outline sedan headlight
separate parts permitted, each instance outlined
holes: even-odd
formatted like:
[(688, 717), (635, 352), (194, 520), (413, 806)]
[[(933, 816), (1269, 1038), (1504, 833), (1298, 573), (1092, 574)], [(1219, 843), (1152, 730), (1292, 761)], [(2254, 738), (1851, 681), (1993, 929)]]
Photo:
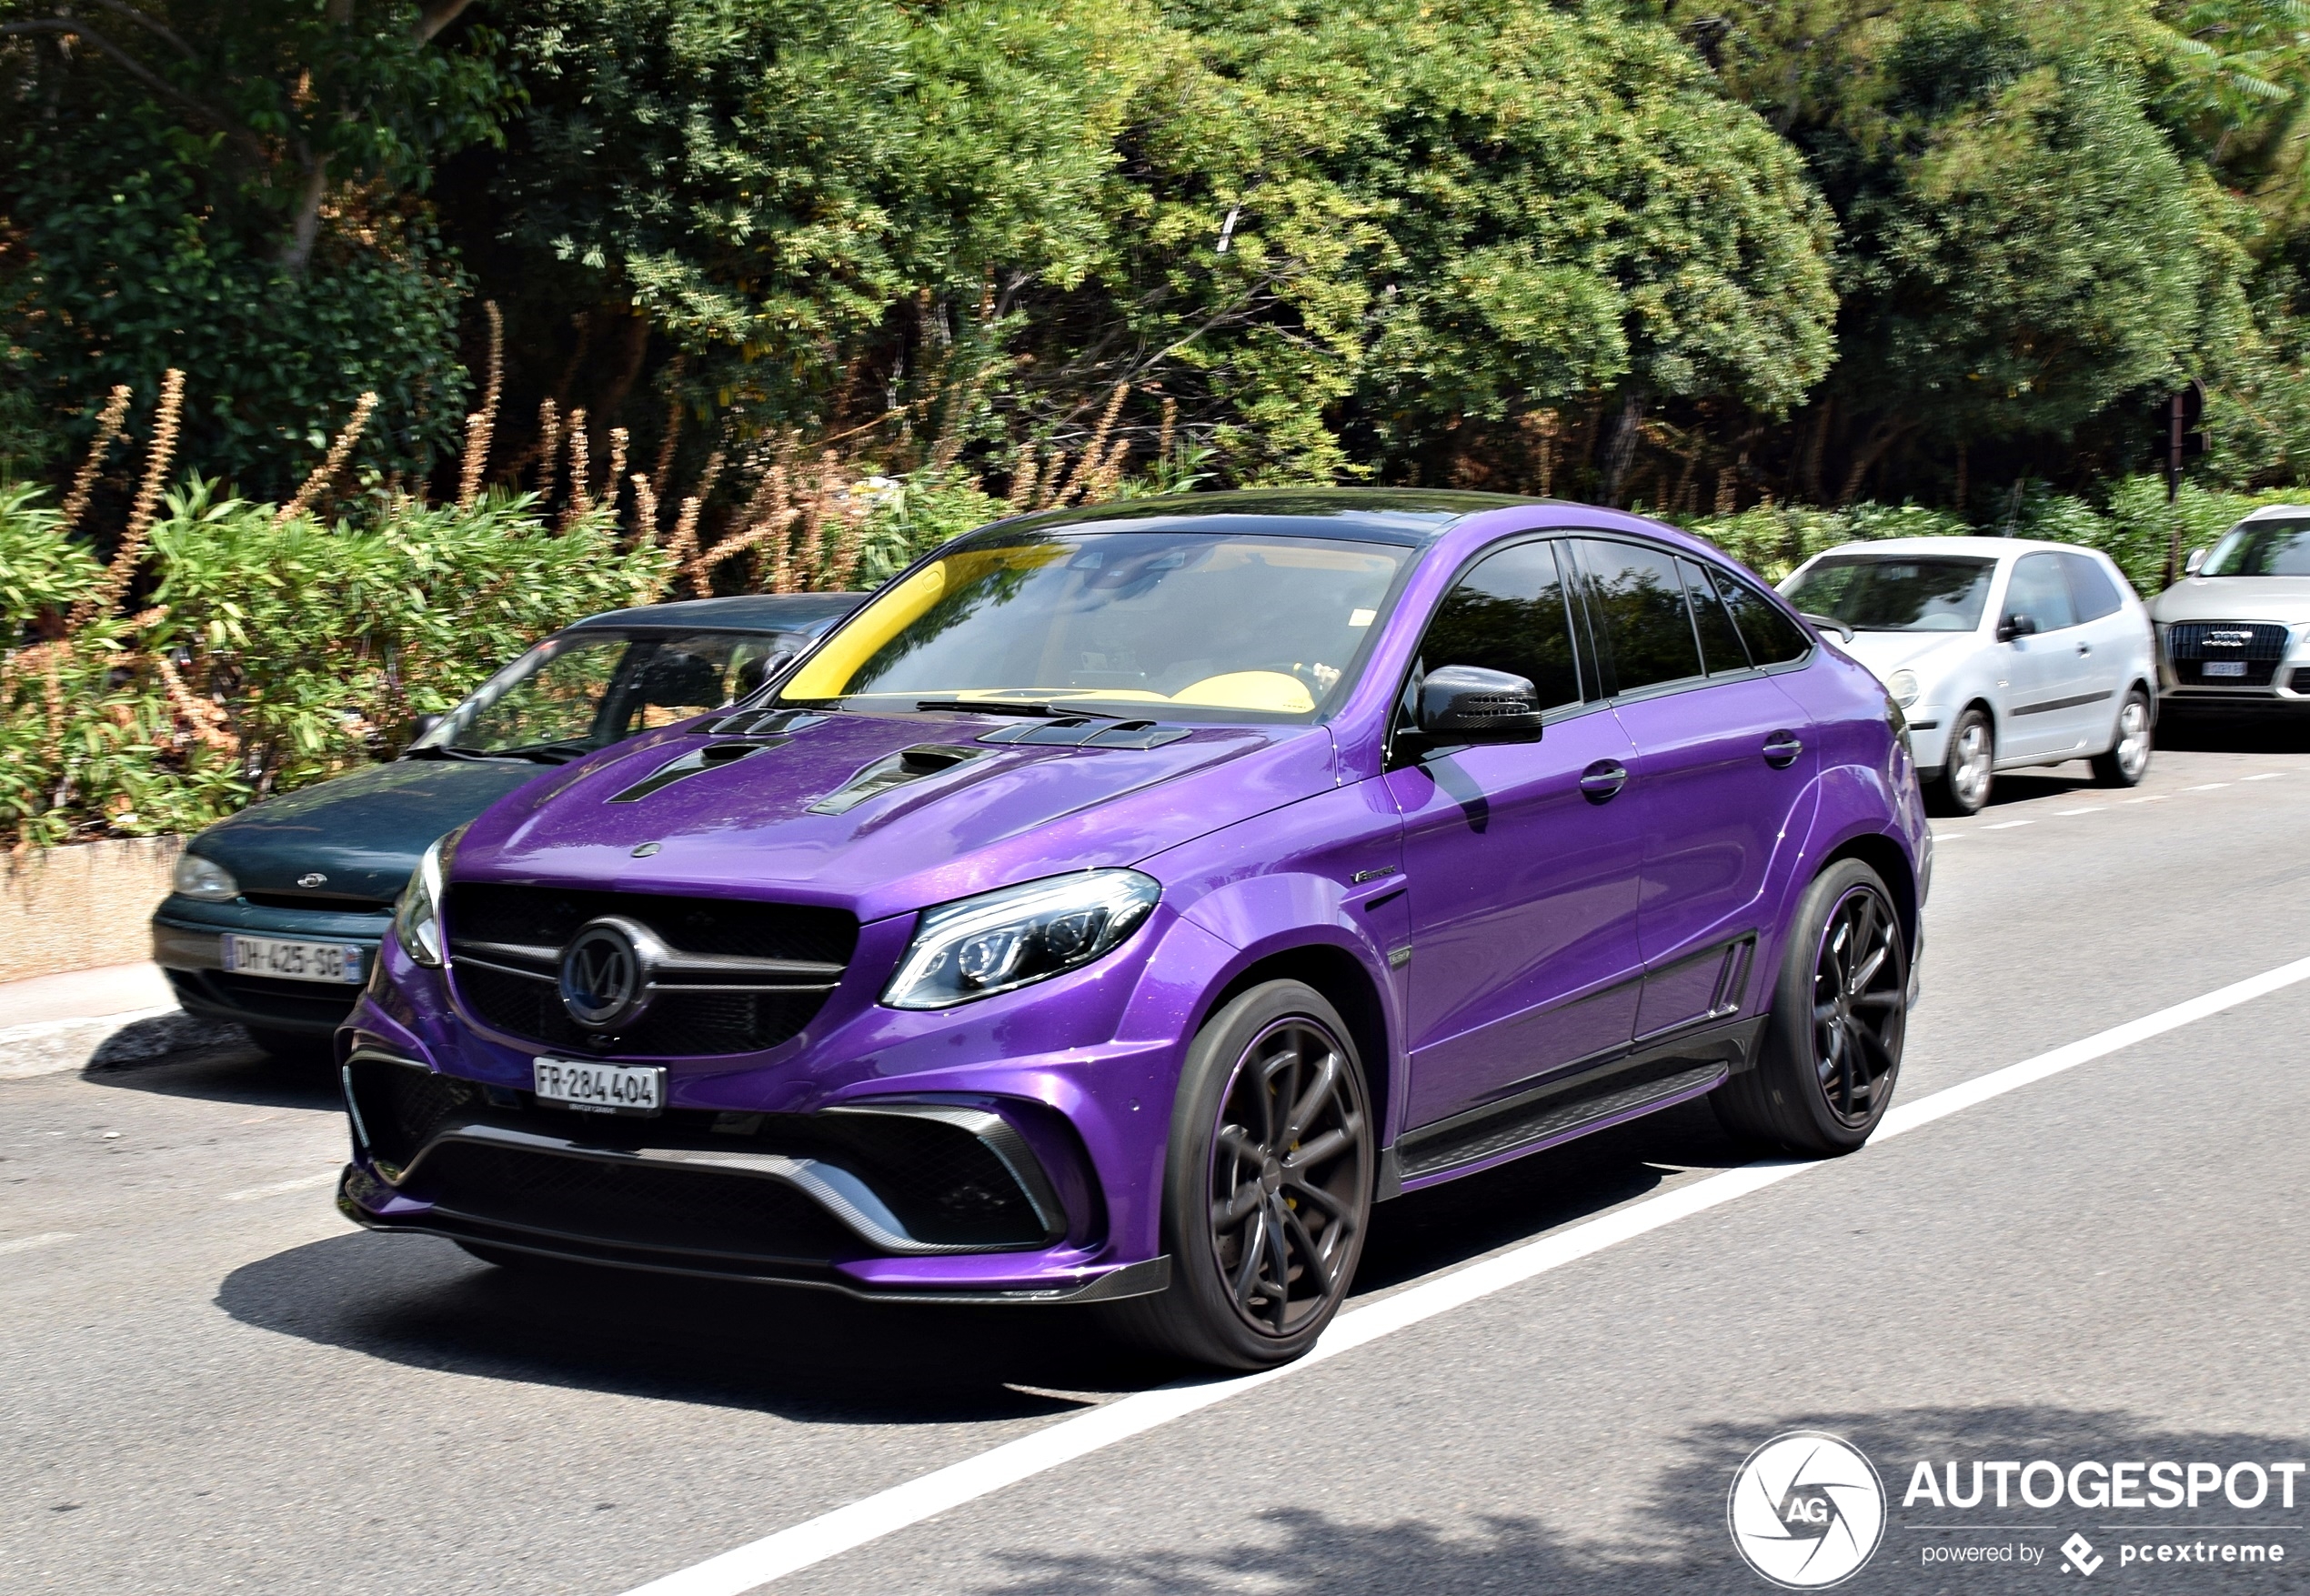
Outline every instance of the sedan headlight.
[(1120, 944), (1146, 917), (1160, 897), (1160, 884), (1134, 869), (1107, 868), (1025, 884), (935, 908), (924, 913), (912, 941), (881, 997), (886, 1005), (903, 1009), (937, 1009), (1006, 991), (1083, 966)]
[(221, 866), (198, 855), (186, 852), (180, 854), (174, 868), (172, 884), (175, 893), (196, 899), (216, 902), (230, 901), (239, 896), (239, 888), (234, 877)]
[(1905, 709), (1915, 703), (1922, 692), (1919, 678), (1913, 670), (1901, 669), (1893, 672), (1886, 683), (1887, 689), (1897, 704)]
[(397, 903), (393, 923), (394, 935), (405, 953), (416, 963), (429, 968), (439, 968), (443, 961), (439, 906), (447, 877), (463, 827), (429, 845)]

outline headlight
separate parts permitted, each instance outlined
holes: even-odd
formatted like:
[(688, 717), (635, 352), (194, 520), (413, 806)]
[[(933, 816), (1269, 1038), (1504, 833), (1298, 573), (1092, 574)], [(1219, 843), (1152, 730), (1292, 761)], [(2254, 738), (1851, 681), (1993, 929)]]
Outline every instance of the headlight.
[(1893, 673), (1886, 682), (1886, 688), (1896, 703), (1904, 709), (1915, 703), (1921, 693), (1920, 682), (1914, 672), (1907, 669), (1900, 669)]
[(396, 905), (393, 926), (396, 938), (405, 953), (417, 964), (429, 968), (440, 968), (443, 959), (438, 915), (445, 880), (463, 827), (437, 840), (427, 848)]
[(239, 888), (233, 876), (222, 867), (201, 856), (186, 852), (180, 854), (174, 868), (172, 886), (176, 894), (207, 901), (230, 901), (238, 896)]
[(1085, 965), (1121, 943), (1160, 898), (1160, 883), (1132, 869), (1109, 868), (1032, 882), (926, 910), (906, 953), (881, 997), (885, 1005), (904, 1009), (937, 1009), (1011, 989)]

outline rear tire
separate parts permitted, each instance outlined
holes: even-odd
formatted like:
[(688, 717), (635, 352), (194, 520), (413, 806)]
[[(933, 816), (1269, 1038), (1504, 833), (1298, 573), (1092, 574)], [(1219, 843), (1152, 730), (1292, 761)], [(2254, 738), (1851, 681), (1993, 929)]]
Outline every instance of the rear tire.
[(1710, 1098), (1721, 1123), (1736, 1138), (1808, 1156), (1836, 1156), (1863, 1146), (1889, 1105), (1898, 1076), (1905, 1026), (1910, 967), (1899, 918), (1881, 878), (1857, 858), (1835, 862), (1807, 888), (1791, 928), (1773, 992), (1772, 1010), (1755, 1066), (1726, 1081)]
[(2153, 751), (2153, 721), (2149, 698), (2140, 688), (2130, 688), (2119, 712), (2113, 746), (2108, 751), (2092, 758), (2092, 768), (2097, 783), (2106, 787), (2129, 788), (2138, 784), (2149, 768)]
[(1950, 729), (1942, 772), (1927, 790), (1928, 802), (1936, 813), (1967, 817), (1979, 812), (1987, 803), (1994, 782), (1995, 739), (1994, 728), (1986, 711), (1975, 705), (1960, 712)]
[(1163, 1189), (1163, 1241), (1174, 1265), (1165, 1291), (1106, 1306), (1100, 1316), (1116, 1338), (1148, 1350), (1220, 1368), (1258, 1370), (1302, 1356), (1334, 1317), (1352, 1279), (1368, 1225), (1375, 1164), (1375, 1135), (1362, 1069), (1345, 1022), (1319, 991), (1299, 981), (1278, 980), (1246, 990), (1205, 1023), (1191, 1045), (1176, 1098)]

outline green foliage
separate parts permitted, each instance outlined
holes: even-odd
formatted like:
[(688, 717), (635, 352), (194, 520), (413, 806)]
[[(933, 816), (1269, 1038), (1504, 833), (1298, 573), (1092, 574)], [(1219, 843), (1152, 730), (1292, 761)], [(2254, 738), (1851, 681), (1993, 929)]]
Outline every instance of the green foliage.
[(466, 383), (453, 336), (463, 283), (418, 197), (442, 156), (497, 137), (509, 92), (484, 29), (456, 49), (433, 44), (419, 7), (395, 0), (337, 0), (329, 5), (187, 0), (80, 13), (40, 0), (0, 0), (0, 24), (70, 31), (69, 49), (55, 32), (19, 34), (0, 55), (9, 108), (0, 118), (0, 332), (35, 362), (0, 388), (35, 408), (75, 450), (110, 386), (126, 381), (148, 408), (167, 366), (186, 368), (196, 404), (186, 416), (185, 446), (192, 460), (257, 494), (286, 495), (319, 456), (361, 391), (375, 389), (383, 401), (360, 457), (377, 470), (423, 471), (460, 433)]
[[(151, 540), (159, 612), (135, 623), (112, 617), (79, 628), (66, 647), (19, 651), (0, 690), (0, 815), (24, 837), (48, 843), (101, 826), (119, 834), (195, 828), (255, 798), (325, 778), (405, 742), (414, 716), (443, 710), (536, 638), (588, 613), (648, 600), (663, 588), (671, 563), (662, 547), (627, 546), (605, 511), (556, 532), (538, 520), (530, 499), (493, 494), (467, 511), (397, 500), (377, 506), (367, 524), (326, 527), (303, 515), (278, 525), (274, 507), (217, 497), (214, 484), (196, 479), (172, 496)], [(0, 495), (0, 596), (14, 616), (58, 611), (94, 580), (93, 561), (60, 535), (55, 517), (14, 494)]]
[(101, 569), (85, 547), (63, 536), (61, 513), (43, 503), (46, 491), (32, 484), (0, 487), (0, 647), (11, 647), (28, 637), (28, 629), (44, 613), (60, 617), (95, 586)]
[(977, 480), (955, 472), (925, 471), (900, 480), (883, 493), (867, 520), (860, 542), (860, 557), (849, 583), (853, 588), (869, 589), (879, 587), (928, 550), (1008, 514), (1006, 504), (984, 493)]

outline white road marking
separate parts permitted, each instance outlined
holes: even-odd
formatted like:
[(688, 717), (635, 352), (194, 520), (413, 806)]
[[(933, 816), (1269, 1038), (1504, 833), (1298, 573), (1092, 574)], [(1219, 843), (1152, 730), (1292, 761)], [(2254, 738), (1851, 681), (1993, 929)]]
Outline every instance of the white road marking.
[[(1260, 1373), (1169, 1386), (1130, 1395), (636, 1588), (627, 1596), (736, 1596), (1247, 1391), (1291, 1376), (1356, 1348), (1538, 1276), (1817, 1168), (1824, 1162), (1769, 1160), (1729, 1169), (1419, 1284), (1340, 1316), (1311, 1351), (1297, 1362)], [(2309, 979), (2307, 957), (1888, 1110), (1870, 1146)]]
[(292, 1192), (308, 1190), (333, 1184), (338, 1179), (341, 1171), (333, 1169), (325, 1172), (234, 1191), (224, 1194), (221, 1200), (231, 1202), (243, 1201)]
[(2290, 773), (2285, 771), (2268, 771), (2243, 778), (2242, 780), (2252, 781), (2276, 778)]
[(1985, 831), (1995, 831), (2030, 825), (2035, 822), (2026, 819), (2018, 819), (1979, 828)]
[(2093, 806), (2062, 810), (2053, 812), (2058, 817), (2079, 816), (2102, 813), (2107, 806)]
[(74, 1240), (76, 1233), (64, 1232), (49, 1232), (8, 1240), (0, 1241), (0, 1255), (25, 1251)]
[(2197, 785), (2180, 789), (2185, 792), (2192, 792), (2212, 790), (2226, 787), (2232, 783), (2226, 782), (2215, 782)]

